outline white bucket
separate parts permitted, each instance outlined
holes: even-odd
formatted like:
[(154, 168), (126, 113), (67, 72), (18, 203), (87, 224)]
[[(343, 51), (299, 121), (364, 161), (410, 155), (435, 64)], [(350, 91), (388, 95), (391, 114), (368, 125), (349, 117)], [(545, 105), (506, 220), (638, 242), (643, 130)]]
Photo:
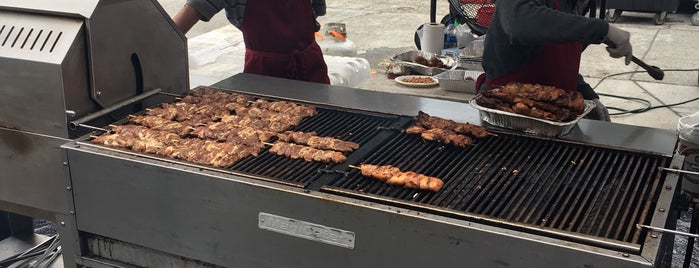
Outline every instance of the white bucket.
[[(678, 120), (677, 128), (679, 136), (679, 143), (677, 153), (685, 156), (682, 170), (699, 172), (699, 112), (698, 112), (688, 116), (682, 117)], [(689, 174), (683, 174), (682, 188), (689, 193), (695, 195), (699, 195), (699, 175)]]

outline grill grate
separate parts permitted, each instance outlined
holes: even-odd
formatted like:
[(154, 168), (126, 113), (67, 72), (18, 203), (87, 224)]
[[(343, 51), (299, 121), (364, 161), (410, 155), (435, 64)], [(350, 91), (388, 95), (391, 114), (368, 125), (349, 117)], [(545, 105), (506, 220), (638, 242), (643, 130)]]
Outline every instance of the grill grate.
[[(397, 117), (393, 116), (381, 116), (326, 109), (318, 107), (318, 115), (303, 120), (299, 126), (295, 127), (293, 131), (315, 131), (320, 136), (328, 136), (358, 143), (362, 146), (375, 136), (381, 127), (386, 127), (394, 123)], [(302, 159), (293, 159), (276, 155), (265, 150), (257, 157), (249, 157), (240, 161), (229, 169), (257, 176), (261, 176), (266, 179), (302, 187), (304, 187), (324, 174), (318, 171), (336, 165), (332, 163), (328, 164), (317, 162), (308, 162)]]
[(444, 179), (445, 184), (441, 191), (437, 193), (407, 189), (362, 176), (358, 170), (351, 170), (348, 175), (323, 188), (324, 190), (357, 197), (361, 197), (478, 220), (483, 220), (519, 227), (572, 238), (583, 236), (590, 239), (614, 243), (640, 245), (642, 240), (641, 231), (635, 227), (637, 223), (648, 223), (653, 203), (659, 192), (660, 175), (656, 167), (669, 165), (669, 159), (665, 157), (583, 145), (503, 134), (479, 140), (472, 146), (464, 149), (426, 141), (415, 135), (398, 134), (396, 138), (387, 143), (362, 162), (373, 164), (391, 164), (405, 171), (409, 170)]

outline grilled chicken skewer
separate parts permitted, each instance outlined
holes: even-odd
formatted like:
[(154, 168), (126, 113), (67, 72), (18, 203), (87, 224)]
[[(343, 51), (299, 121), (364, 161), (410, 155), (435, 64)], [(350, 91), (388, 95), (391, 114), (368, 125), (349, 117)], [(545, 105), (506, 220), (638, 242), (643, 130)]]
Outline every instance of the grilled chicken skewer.
[(420, 126), (415, 125), (405, 129), (405, 132), (409, 134), (419, 134), (423, 139), (431, 141), (436, 141), (453, 145), (464, 148), (473, 143), (473, 139), (467, 136), (459, 134), (453, 131), (436, 128), (430, 129), (426, 129)]
[(414, 118), (416, 125), (422, 127), (426, 129), (434, 129), (436, 128), (455, 132), (461, 134), (469, 134), (477, 138), (483, 138), (492, 135), (485, 127), (479, 126), (474, 125), (469, 123), (459, 123), (452, 120), (445, 119), (429, 115), (429, 114), (419, 111), (418, 115)]
[(317, 136), (316, 132), (301, 132), (288, 131), (281, 133), (277, 134), (278, 139), (285, 142), (292, 142), (309, 146), (314, 148), (326, 150), (331, 150), (345, 152), (350, 152), (354, 150), (359, 148), (359, 144), (330, 137)]
[(420, 174), (412, 171), (402, 172), (399, 168), (388, 165), (359, 164), (360, 166), (349, 165), (350, 168), (360, 169), (363, 176), (371, 177), (385, 182), (389, 184), (398, 185), (408, 188), (414, 189), (427, 190), (437, 192), (443, 187), (444, 183), (441, 179)]
[(218, 167), (225, 167), (233, 165), (235, 162), (250, 155), (256, 156), (262, 147), (259, 143), (255, 146), (226, 142), (220, 142), (190, 138), (181, 138), (176, 134), (170, 132), (153, 130), (139, 125), (123, 125), (113, 127), (113, 133), (106, 133), (93, 139), (92, 142), (112, 147), (129, 149), (140, 152), (150, 153), (173, 158), (180, 159), (200, 164), (206, 164)]
[(339, 152), (330, 150), (324, 150), (313, 148), (308, 146), (284, 142), (282, 141), (278, 141), (273, 144), (265, 143), (267, 145), (272, 145), (269, 152), (279, 155), (289, 157), (293, 159), (303, 159), (307, 161), (315, 161), (329, 163), (329, 162), (338, 163), (342, 162), (346, 160), (346, 156)]

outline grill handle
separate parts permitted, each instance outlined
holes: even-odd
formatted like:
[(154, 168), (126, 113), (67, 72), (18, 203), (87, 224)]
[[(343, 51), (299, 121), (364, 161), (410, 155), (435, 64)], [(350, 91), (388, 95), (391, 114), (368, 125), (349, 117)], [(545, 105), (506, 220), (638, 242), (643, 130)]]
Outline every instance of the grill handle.
[(142, 100), (158, 93), (163, 89), (156, 88), (132, 97), (130, 97), (120, 102), (114, 104), (96, 112), (83, 117), (73, 121), (69, 122), (69, 127), (71, 130), (75, 130), (79, 127), (90, 127), (83, 124), (97, 118), (103, 116), (116, 110), (124, 107), (131, 104)]
[(690, 171), (677, 169), (673, 169), (669, 168), (660, 167), (658, 168), (660, 171), (664, 171), (676, 173), (683, 173), (688, 174), (699, 175), (699, 172)]
[(645, 225), (640, 224), (636, 224), (637, 228), (641, 229), (645, 228), (650, 230), (653, 231), (666, 233), (670, 233), (694, 238), (699, 238), (699, 235), (690, 233), (682, 232), (679, 231), (662, 228)]

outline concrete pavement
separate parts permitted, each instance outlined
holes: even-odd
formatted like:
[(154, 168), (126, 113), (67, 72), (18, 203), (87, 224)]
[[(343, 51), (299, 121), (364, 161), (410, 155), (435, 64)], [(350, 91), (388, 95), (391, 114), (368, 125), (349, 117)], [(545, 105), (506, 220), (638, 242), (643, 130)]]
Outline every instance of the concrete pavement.
[[(583, 54), (580, 72), (592, 86), (601, 81), (595, 90), (602, 93), (645, 99), (654, 106), (671, 104), (699, 97), (699, 28), (690, 24), (690, 14), (669, 14), (664, 25), (653, 25), (653, 14), (625, 12), (614, 24), (630, 32), (634, 55), (647, 63), (665, 69), (665, 78), (661, 81), (656, 81), (635, 64), (624, 65), (622, 60), (609, 58), (602, 45), (591, 45)], [(382, 0), (380, 5), (372, 1), (348, 0), (327, 0), (327, 15), (319, 18), (320, 23), (337, 22), (346, 23), (349, 39), (356, 43), (359, 57), (368, 60), (373, 72), (372, 78), (356, 87), (364, 89), (383, 91), (463, 101), (469, 100), (474, 95), (445, 91), (439, 88), (411, 88), (400, 85), (385, 76), (386, 65), (390, 57), (399, 53), (416, 49), (414, 45), (414, 33), (418, 26), (429, 21), (429, 0)], [(242, 51), (240, 47), (242, 36), (238, 30), (228, 24), (222, 11), (209, 22), (200, 22), (188, 33), (189, 43), (192, 86), (207, 85), (229, 76), (242, 69)], [(667, 129), (676, 129), (677, 118), (699, 111), (699, 100), (682, 105), (655, 109), (641, 113), (612, 116), (612, 122)], [(608, 106), (631, 110), (642, 107), (638, 102), (602, 96), (602, 101)], [(179, 0), (159, 0), (169, 14), (174, 15), (185, 1)], [(448, 1), (438, 1), (437, 20), (448, 13)], [(639, 72), (611, 77), (602, 80), (606, 76), (627, 72)]]

